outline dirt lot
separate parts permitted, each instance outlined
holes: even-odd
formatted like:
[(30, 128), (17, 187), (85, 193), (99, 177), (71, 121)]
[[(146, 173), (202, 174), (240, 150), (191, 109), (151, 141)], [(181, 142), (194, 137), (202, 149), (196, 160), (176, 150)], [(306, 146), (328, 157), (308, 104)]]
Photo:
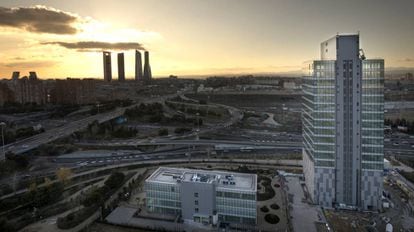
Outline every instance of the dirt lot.
[(333, 229), (333, 231), (342, 232), (354, 231), (357, 232), (363, 232), (367, 231), (365, 227), (369, 225), (369, 221), (370, 215), (365, 213), (343, 211), (325, 210), (325, 215), (327, 219), (329, 224)]

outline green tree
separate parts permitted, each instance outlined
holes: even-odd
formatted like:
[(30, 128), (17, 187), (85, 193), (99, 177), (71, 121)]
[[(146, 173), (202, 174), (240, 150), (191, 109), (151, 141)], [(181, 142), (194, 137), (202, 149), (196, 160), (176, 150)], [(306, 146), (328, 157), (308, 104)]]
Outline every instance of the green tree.
[(101, 204), (103, 200), (103, 197), (101, 192), (100, 189), (94, 189), (89, 193), (83, 201), (82, 203), (85, 207), (89, 207), (95, 205)]
[(158, 135), (161, 136), (165, 136), (169, 134), (167, 133), (169, 133), (167, 128), (162, 128), (158, 130)]
[(63, 168), (65, 167), (58, 169), (56, 173), (58, 180), (62, 182), (60, 183), (66, 184), (69, 180), (69, 179), (73, 174), (71, 170), (72, 169), (67, 168)]
[(121, 172), (113, 172), (109, 178), (104, 182), (105, 185), (111, 189), (114, 189), (118, 187), (124, 181), (125, 175)]

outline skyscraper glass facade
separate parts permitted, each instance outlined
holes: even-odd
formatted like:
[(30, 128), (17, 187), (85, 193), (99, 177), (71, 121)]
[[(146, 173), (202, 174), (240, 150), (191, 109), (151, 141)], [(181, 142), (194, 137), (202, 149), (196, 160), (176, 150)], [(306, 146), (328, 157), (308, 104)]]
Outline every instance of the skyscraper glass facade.
[(384, 148), (383, 144), (384, 138), (384, 60), (363, 60), (362, 91), (362, 170), (383, 170), (384, 166), (383, 161)]
[(321, 44), (321, 55), (322, 59), (305, 63), (303, 70), (304, 75), (303, 84), (302, 110), (303, 132), (303, 159), (306, 184), (309, 192), (315, 203), (328, 207), (333, 207), (339, 204), (366, 209), (376, 209), (381, 207), (381, 203), (383, 167), (383, 139), (384, 101), (383, 97), (384, 77), (384, 61), (380, 59), (366, 60), (359, 57), (359, 35), (339, 35)]
[(305, 74), (302, 87), (303, 91), (302, 103), (303, 109), (303, 136), (304, 148), (307, 153), (314, 161), (316, 167), (322, 167), (333, 168), (335, 165), (335, 83), (335, 61), (314, 61), (316, 62), (307, 63), (304, 68)]

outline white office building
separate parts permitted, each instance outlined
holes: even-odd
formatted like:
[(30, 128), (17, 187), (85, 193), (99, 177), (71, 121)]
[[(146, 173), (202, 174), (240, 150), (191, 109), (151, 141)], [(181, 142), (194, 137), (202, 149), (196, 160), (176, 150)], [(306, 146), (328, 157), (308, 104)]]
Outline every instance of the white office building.
[(165, 214), (181, 215), (181, 218), (185, 221), (191, 223), (211, 224), (216, 225), (221, 222), (240, 224), (253, 225), (257, 224), (256, 213), (256, 204), (257, 176), (253, 174), (234, 173), (218, 171), (210, 171), (189, 169), (160, 167), (145, 181), (145, 186), (147, 209), (150, 212)]

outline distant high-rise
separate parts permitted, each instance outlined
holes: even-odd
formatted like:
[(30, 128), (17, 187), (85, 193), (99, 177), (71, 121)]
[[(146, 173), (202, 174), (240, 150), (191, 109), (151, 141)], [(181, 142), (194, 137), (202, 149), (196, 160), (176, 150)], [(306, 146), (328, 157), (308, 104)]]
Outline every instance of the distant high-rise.
[(112, 76), (111, 59), (111, 53), (109, 52), (104, 51), (103, 54), (103, 59), (104, 77), (104, 81), (110, 82), (112, 80)]
[(29, 80), (37, 80), (37, 76), (36, 72), (32, 71), (30, 72), (29, 73)]
[(125, 72), (124, 57), (124, 53), (119, 53), (117, 54), (118, 62), (118, 81), (125, 81)]
[(150, 81), (152, 78), (151, 69), (149, 61), (149, 52), (147, 51), (145, 51), (144, 56), (145, 56), (144, 71), (144, 81)]
[(303, 99), (303, 162), (306, 186), (314, 202), (325, 207), (332, 207), (344, 205), (366, 210), (375, 210), (381, 208), (381, 199), (383, 186), (384, 150), (383, 152), (384, 126), (384, 59), (365, 60), (364, 55), (359, 46), (359, 34), (352, 35), (338, 35), (326, 41), (321, 44), (321, 60), (316, 60), (306, 64), (304, 68)]
[(14, 71), (12, 74), (12, 80), (16, 80), (19, 79), (20, 75), (20, 72), (18, 71)]
[(143, 76), (142, 63), (142, 59), (141, 54), (137, 49), (135, 52), (135, 81), (142, 80)]

